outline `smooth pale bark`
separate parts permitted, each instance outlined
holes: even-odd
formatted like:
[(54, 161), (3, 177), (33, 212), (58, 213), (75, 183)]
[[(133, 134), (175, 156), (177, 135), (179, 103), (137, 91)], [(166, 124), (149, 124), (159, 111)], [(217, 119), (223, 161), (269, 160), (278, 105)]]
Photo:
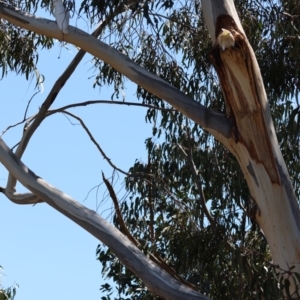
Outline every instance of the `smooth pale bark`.
[(150, 260), (147, 256), (134, 245), (129, 239), (113, 226), (106, 221), (94, 211), (87, 208), (64, 193), (49, 184), (44, 180), (36, 175), (23, 164), (11, 151), (0, 137), (0, 161), (12, 175), (20, 181), (26, 188), (57, 210), (86, 230), (107, 245), (125, 266), (126, 266), (144, 282), (151, 292), (165, 299), (176, 300), (184, 300), (188, 299), (195, 300), (207, 300), (208, 298), (180, 283)]
[(211, 56), (212, 60), (219, 77), (226, 104), (228, 116), (235, 124), (231, 141), (231, 151), (238, 160), (248, 184), (253, 202), (253, 216), (263, 231), (270, 247), (274, 264), (285, 270), (294, 265), (295, 271), (300, 272), (300, 213), (298, 203), (278, 143), (271, 116), (267, 98), (260, 72), (254, 53), (246, 37), (239, 20), (232, 0), (214, 0), (204, 6), (204, 13), (210, 24), (214, 24), (214, 28), (210, 27), (210, 34), (217, 41), (222, 28), (229, 30), (235, 39), (235, 46), (222, 51), (216, 41)]

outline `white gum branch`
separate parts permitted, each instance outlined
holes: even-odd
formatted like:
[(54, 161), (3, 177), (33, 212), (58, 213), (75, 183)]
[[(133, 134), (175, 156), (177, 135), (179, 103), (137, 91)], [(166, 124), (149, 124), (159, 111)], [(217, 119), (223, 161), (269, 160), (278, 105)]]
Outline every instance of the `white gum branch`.
[[(189, 118), (200, 125), (209, 132), (217, 139), (230, 148), (230, 144), (228, 140), (231, 136), (231, 122), (223, 115), (212, 111), (201, 105), (160, 78), (131, 61), (128, 57), (106, 44), (100, 41), (83, 31), (70, 25), (69, 27), (69, 34), (64, 36), (64, 41), (70, 43), (95, 56), (109, 64), (132, 81), (141, 86), (158, 97), (166, 101), (175, 108), (184, 114)], [(55, 22), (44, 18), (38, 18), (33, 15), (28, 14), (0, 2), (0, 17), (18, 26), (55, 39), (62, 40), (61, 32)]]
[(36, 175), (21, 162), (17, 157), (8, 147), (0, 137), (0, 160), (7, 170), (30, 191), (38, 197), (86, 230), (109, 247), (126, 267), (128, 267), (134, 274), (140, 278), (153, 293), (159, 295), (165, 299), (180, 300), (188, 299), (193, 300), (208, 300), (206, 297), (179, 282), (154, 263), (141, 251), (124, 235), (117, 229), (102, 218), (94, 211), (87, 208), (76, 201), (66, 194), (47, 183), (46, 181)]

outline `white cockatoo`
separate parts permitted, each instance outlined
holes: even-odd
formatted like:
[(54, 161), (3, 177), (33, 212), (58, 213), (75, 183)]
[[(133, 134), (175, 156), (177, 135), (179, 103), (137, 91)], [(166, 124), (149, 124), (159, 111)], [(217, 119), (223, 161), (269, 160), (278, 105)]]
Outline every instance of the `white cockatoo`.
[(62, 0), (52, 0), (53, 6), (53, 10), (54, 8), (53, 14), (56, 19), (57, 24), (60, 30), (62, 30), (64, 34), (68, 34), (69, 23), (69, 19), (70, 17), (69, 12), (64, 6), (62, 2)]
[(233, 47), (234, 47), (235, 43), (235, 40), (232, 34), (229, 30), (222, 28), (220, 33), (217, 39), (219, 45), (222, 49), (223, 51), (228, 48)]

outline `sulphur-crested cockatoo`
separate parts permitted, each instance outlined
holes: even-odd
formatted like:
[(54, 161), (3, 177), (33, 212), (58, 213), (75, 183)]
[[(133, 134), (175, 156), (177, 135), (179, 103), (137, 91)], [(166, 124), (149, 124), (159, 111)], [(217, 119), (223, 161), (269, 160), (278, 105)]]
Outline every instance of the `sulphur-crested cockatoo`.
[(62, 2), (62, 0), (52, 0), (53, 6), (53, 10), (54, 8), (53, 14), (56, 19), (57, 24), (60, 30), (62, 30), (64, 34), (68, 34), (69, 20), (70, 17), (69, 12), (64, 6)]
[(220, 33), (217, 39), (219, 44), (223, 51), (228, 48), (233, 47), (234, 47), (235, 43), (235, 40), (231, 32), (226, 29), (222, 28)]

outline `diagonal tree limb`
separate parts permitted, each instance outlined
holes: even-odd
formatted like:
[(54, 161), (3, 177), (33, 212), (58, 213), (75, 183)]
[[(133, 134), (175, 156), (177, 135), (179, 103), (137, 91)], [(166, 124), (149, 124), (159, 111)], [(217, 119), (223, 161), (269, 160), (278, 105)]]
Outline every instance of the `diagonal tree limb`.
[[(212, 111), (196, 102), (157, 76), (147, 71), (143, 68), (131, 61), (129, 58), (113, 48), (89, 35), (80, 29), (70, 26), (70, 34), (64, 36), (64, 41), (69, 42), (79, 47), (83, 50), (88, 52), (96, 57), (102, 59), (118, 71), (133, 81), (158, 97), (165, 100), (174, 107), (191, 119), (200, 125), (214, 136), (225, 145), (228, 149), (232, 151), (232, 123), (226, 116)], [(59, 31), (55, 22), (30, 15), (11, 7), (6, 4), (0, 3), (0, 16), (8, 21), (39, 34), (43, 34), (47, 36), (61, 40), (61, 32)]]
[[(65, 71), (63, 73), (58, 79), (53, 86), (47, 97), (43, 103), (38, 113), (30, 126), (25, 126), (22, 138), (17, 149), (15, 153), (19, 159), (21, 158), (27, 146), (30, 139), (35, 131), (41, 123), (45, 118), (48, 110), (55, 100), (58, 94), (64, 85), (73, 73), (80, 62), (86, 53), (87, 52), (81, 49), (76, 55)], [(91, 35), (95, 38), (99, 36), (113, 18), (127, 9), (127, 6), (121, 4), (118, 8), (105, 19)], [(16, 194), (16, 179), (9, 174), (6, 188), (5, 189), (5, 194), (13, 201), (19, 199), (21, 194)], [(137, 0), (132, 0), (128, 5), (134, 4)]]
[[(15, 154), (20, 158), (21, 158), (32, 135), (36, 129), (40, 124), (46, 116), (48, 110), (55, 100), (58, 94), (64, 85), (73, 73), (80, 62), (86, 53), (87, 52), (81, 49), (76, 55), (72, 61), (63, 73), (58, 79), (53, 86), (47, 97), (43, 103), (38, 114), (36, 116), (33, 122), (24, 134), (17, 150)], [(122, 3), (118, 9), (105, 19), (91, 35), (92, 37), (97, 38), (103, 31), (112, 19), (118, 14), (123, 12), (126, 8)], [(138, 0), (133, 0), (130, 2), (134, 3)]]
[(208, 298), (192, 289), (185, 286), (176, 280), (161, 268), (159, 267), (148, 258), (125, 236), (101, 217), (94, 211), (87, 208), (76, 201), (66, 194), (52, 186), (28, 169), (8, 147), (0, 137), (0, 160), (7, 170), (9, 170), (16, 179), (25, 187), (38, 197), (71, 220), (86, 230), (109, 247), (120, 260), (125, 265), (137, 276), (143, 281), (151, 292), (165, 299), (180, 300), (207, 300)]
[[(172, 106), (200, 125), (209, 132), (229, 149), (232, 149), (231, 141), (233, 140), (232, 136), (232, 123), (226, 116), (215, 112), (198, 103), (159, 77), (147, 71), (143, 68), (132, 61), (126, 56), (115, 49), (93, 37), (80, 29), (70, 26), (69, 29), (69, 34), (64, 36), (64, 41), (68, 42), (95, 56), (109, 64), (118, 71), (134, 82), (158, 97), (166, 101)], [(27, 14), (0, 2), (0, 17), (16, 25), (43, 35), (61, 40), (61, 33), (55, 22), (41, 18), (37, 18), (33, 15)]]

